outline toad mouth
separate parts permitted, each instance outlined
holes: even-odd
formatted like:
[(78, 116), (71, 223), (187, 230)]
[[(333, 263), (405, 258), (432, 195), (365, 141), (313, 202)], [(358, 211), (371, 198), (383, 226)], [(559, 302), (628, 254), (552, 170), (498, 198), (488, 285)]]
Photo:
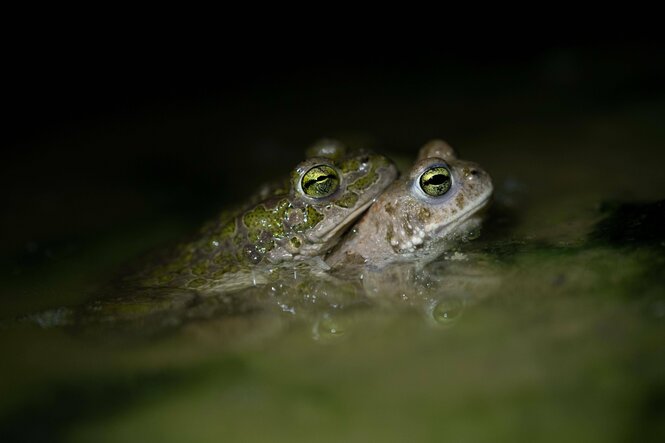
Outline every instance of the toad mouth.
[(359, 218), (362, 213), (363, 213), (374, 203), (375, 199), (373, 199), (360, 206), (348, 215), (348, 216), (344, 221), (324, 235), (321, 239), (323, 242), (327, 242), (345, 232), (349, 226)]
[(453, 232), (461, 226), (470, 220), (482, 216), (489, 206), (492, 195), (490, 192), (488, 195), (477, 204), (472, 207), (467, 211), (458, 219), (448, 224), (444, 225), (437, 231), (437, 235), (440, 235), (444, 230), (447, 233)]

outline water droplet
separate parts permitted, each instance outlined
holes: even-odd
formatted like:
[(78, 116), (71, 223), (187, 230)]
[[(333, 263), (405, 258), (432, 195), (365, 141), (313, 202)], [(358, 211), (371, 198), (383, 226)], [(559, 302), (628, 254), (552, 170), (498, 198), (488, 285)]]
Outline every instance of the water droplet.
[(432, 317), (438, 324), (450, 324), (460, 317), (464, 309), (464, 301), (458, 298), (447, 298), (438, 301), (432, 308)]
[(316, 340), (325, 340), (325, 341), (338, 339), (346, 335), (348, 331), (348, 322), (342, 318), (330, 315), (331, 314), (325, 314), (313, 325), (312, 332), (312, 337)]

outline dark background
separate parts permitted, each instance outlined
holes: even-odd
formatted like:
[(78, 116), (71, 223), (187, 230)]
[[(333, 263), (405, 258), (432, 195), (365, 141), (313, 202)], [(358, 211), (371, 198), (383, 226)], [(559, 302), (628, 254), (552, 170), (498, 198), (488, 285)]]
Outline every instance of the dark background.
[(172, 220), (193, 227), (231, 202), (241, 199), (267, 180), (284, 174), (299, 161), (306, 146), (322, 136), (335, 136), (356, 144), (411, 158), (420, 144), (434, 137), (443, 137), (455, 145), (482, 140), (495, 130), (512, 131), (537, 130), (540, 124), (574, 120), (576, 115), (663, 99), (665, 71), (662, 46), (649, 36), (626, 38), (607, 31), (574, 35), (562, 31), (518, 34), (514, 36), (461, 34), (432, 32), (409, 40), (376, 38), (363, 43), (335, 41), (336, 29), (329, 40), (319, 43), (303, 35), (290, 40), (265, 37), (254, 43), (241, 35), (227, 35), (215, 44), (154, 39), (121, 43), (112, 38), (88, 40), (85, 35), (43, 36), (8, 48), (5, 58), (4, 103), (6, 118), (3, 159), (0, 169), (3, 184), (2, 253), (15, 270), (20, 263), (39, 262), (115, 231)]

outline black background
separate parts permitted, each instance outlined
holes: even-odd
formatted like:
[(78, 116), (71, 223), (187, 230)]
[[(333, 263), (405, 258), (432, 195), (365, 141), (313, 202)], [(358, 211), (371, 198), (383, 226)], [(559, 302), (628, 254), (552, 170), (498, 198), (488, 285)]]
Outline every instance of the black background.
[(40, 245), (98, 236), (127, 225), (176, 216), (194, 225), (230, 202), (242, 198), (268, 179), (285, 174), (301, 157), (306, 146), (321, 136), (337, 136), (409, 158), (421, 143), (433, 137), (466, 142), (504, 125), (528, 126), (543, 120), (554, 121), (582, 112), (656, 100), (663, 96), (665, 72), (662, 47), (653, 36), (657, 30), (637, 35), (609, 25), (602, 30), (553, 26), (543, 30), (537, 22), (524, 29), (479, 26), (457, 29), (427, 25), (421, 30), (385, 23), (382, 30), (339, 22), (301, 27), (278, 23), (259, 32), (260, 25), (237, 32), (225, 29), (200, 35), (178, 28), (147, 32), (140, 38), (127, 35), (121, 26), (96, 32), (94, 22), (84, 29), (66, 27), (49, 28), (48, 32), (11, 34), (3, 58), (5, 123), (3, 159), (0, 168), (4, 190), (3, 249), (10, 257), (41, 249)]

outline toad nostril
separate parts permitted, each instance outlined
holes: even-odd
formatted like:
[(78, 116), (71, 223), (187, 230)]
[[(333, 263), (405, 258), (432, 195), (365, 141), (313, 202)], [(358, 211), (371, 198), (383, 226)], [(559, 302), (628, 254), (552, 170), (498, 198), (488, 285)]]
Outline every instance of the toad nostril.
[(474, 169), (471, 169), (470, 174), (474, 176), (478, 175), (479, 171), (478, 173), (478, 170)]

